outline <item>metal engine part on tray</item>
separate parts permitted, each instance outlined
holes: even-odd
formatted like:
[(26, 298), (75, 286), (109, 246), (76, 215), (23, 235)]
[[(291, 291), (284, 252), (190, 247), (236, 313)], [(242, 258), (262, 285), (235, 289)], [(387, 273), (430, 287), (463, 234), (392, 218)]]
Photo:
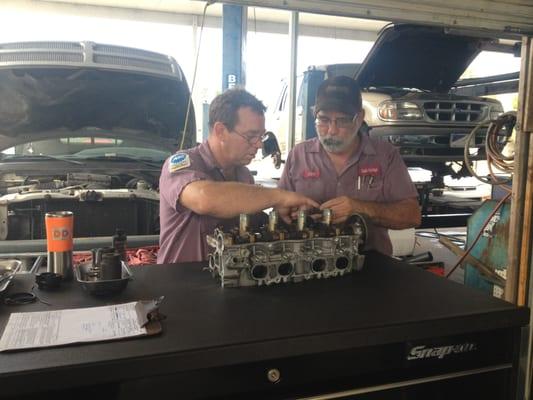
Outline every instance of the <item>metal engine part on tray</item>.
[(133, 274), (125, 262), (121, 261), (121, 277), (116, 279), (104, 279), (100, 274), (100, 270), (94, 266), (92, 262), (82, 263), (74, 267), (74, 272), (76, 279), (85, 290), (90, 294), (98, 296), (105, 296), (114, 294), (120, 292), (126, 288), (129, 281), (133, 279)]
[(20, 269), (22, 262), (18, 260), (10, 259), (6, 259), (4, 260), (0, 260), (0, 295), (6, 290), (14, 276)]
[(364, 257), (360, 252), (366, 239), (367, 228), (364, 218), (360, 215), (353, 215), (343, 225), (331, 225), (331, 210), (324, 210), (321, 221), (316, 222), (301, 211), (295, 224), (287, 225), (279, 223), (276, 211), (272, 211), (269, 216), (269, 221), (254, 232), (249, 231), (249, 217), (241, 214), (239, 227), (227, 232), (216, 227), (214, 234), (207, 237), (208, 245), (214, 249), (209, 258), (209, 269), (215, 277), (219, 278), (223, 287), (260, 286), (288, 282), (299, 282), (314, 278), (326, 278), (339, 276), (359, 270), (363, 267)]

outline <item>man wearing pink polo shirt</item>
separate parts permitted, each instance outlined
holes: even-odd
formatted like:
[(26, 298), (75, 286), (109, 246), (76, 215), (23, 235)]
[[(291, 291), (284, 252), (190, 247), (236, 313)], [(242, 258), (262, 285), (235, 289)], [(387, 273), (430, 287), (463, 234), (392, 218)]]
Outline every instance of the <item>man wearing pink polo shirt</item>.
[[(354, 213), (360, 213), (368, 216), (369, 234), (365, 248), (376, 250), (388, 255), (392, 255), (392, 247), (387, 229), (402, 229), (418, 226), (421, 220), (420, 210), (417, 199), (418, 195), (398, 150), (387, 142), (371, 138), (358, 132), (364, 120), (361, 93), (355, 81), (349, 77), (339, 76), (325, 80), (318, 89), (315, 110), (317, 137), (296, 145), (289, 154), (278, 187), (308, 196), (320, 204), (321, 209), (328, 208), (332, 210), (334, 223), (341, 223)], [(279, 212), (286, 218), (289, 211), (284, 209)]]
[[(160, 178), (160, 249), (158, 255), (158, 263), (169, 263), (199, 261), (205, 261), (208, 255), (207, 250), (206, 235), (212, 233), (217, 225), (234, 225), (233, 218), (242, 213), (250, 214), (272, 207), (284, 210), (319, 206), (316, 202), (303, 195), (279, 189), (269, 189), (254, 185), (253, 177), (245, 165), (249, 164), (262, 144), (262, 139), (265, 133), (264, 105), (251, 94), (241, 89), (231, 89), (216, 97), (211, 104), (209, 112), (209, 121), (210, 133), (207, 141), (193, 148), (173, 154), (164, 164)], [(284, 212), (285, 220), (288, 221), (288, 212)]]

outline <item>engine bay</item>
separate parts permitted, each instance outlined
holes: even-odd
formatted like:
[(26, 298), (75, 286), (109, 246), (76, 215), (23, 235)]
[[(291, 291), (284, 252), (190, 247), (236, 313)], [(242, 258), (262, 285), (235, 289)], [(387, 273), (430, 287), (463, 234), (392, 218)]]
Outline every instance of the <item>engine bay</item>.
[(123, 229), (131, 235), (142, 235), (157, 234), (159, 230), (159, 198), (157, 180), (147, 174), (125, 173), (110, 174), (82, 172), (48, 173), (33, 171), (27, 174), (15, 173), (6, 173), (0, 177), (0, 218), (3, 223), (0, 232), (0, 240), (29, 240), (45, 238), (44, 215), (48, 212), (66, 210), (74, 212), (74, 237), (110, 236), (118, 228)]

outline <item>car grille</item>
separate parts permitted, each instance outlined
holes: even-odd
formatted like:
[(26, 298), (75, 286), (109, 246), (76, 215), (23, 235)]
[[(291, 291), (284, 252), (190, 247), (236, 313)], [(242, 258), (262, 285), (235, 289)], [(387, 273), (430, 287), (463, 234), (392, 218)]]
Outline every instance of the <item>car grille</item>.
[(423, 104), (424, 110), (428, 118), (433, 121), (442, 122), (452, 121), (453, 122), (477, 122), (481, 120), (485, 113), (486, 105), (479, 103), (465, 102), (441, 101), (439, 102), (426, 102)]
[(0, 49), (7, 50), (38, 50), (36, 49), (45, 50), (67, 50), (82, 51), (83, 47), (81, 43), (73, 42), (44, 42), (26, 42), (6, 43), (0, 44)]
[(97, 67), (114, 69), (129, 70), (168, 75), (182, 79), (181, 70), (173, 59), (161, 54), (143, 50), (118, 46), (97, 44), (92, 42), (21, 42), (0, 44), (0, 66), (23, 65), (31, 66), (35, 65), (58, 66), (78, 66)]

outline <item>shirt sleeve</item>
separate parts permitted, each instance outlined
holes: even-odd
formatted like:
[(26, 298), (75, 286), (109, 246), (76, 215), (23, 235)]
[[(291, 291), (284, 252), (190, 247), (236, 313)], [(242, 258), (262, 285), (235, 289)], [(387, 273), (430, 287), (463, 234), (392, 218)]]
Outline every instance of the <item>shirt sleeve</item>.
[(278, 183), (278, 188), (294, 192), (295, 190), (294, 182), (292, 180), (292, 167), (294, 154), (293, 150), (291, 150), (286, 160), (282, 174), (280, 179)]
[(210, 176), (203, 172), (192, 169), (190, 167), (173, 172), (169, 172), (167, 164), (165, 164), (162, 170), (160, 185), (160, 195), (168, 204), (172, 206), (179, 212), (187, 209), (179, 203), (179, 198), (184, 188), (190, 183), (201, 180), (213, 180)]
[(240, 174), (239, 173), (239, 177), (242, 175), (242, 178), (238, 180), (240, 181), (238, 182), (249, 184), (255, 184), (255, 180), (252, 174), (248, 168), (247, 167), (243, 167), (242, 166), (243, 170), (242, 174)]
[(418, 193), (411, 179), (407, 168), (397, 148), (393, 150), (390, 155), (389, 162), (384, 177), (384, 194), (387, 201), (393, 202), (418, 197)]

